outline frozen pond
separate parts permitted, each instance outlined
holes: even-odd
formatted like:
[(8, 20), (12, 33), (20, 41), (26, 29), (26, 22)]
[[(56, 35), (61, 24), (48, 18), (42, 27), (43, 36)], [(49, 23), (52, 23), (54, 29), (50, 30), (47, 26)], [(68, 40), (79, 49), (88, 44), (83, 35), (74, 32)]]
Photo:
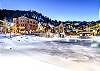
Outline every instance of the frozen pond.
[[(15, 57), (20, 57), (20, 55), (22, 60), (28, 59), (26, 58), (30, 59), (31, 57), (31, 61), (30, 63), (34, 61), (35, 63), (34, 59), (38, 60), (52, 64), (69, 69), (73, 70), (74, 71), (92, 71), (90, 70), (96, 71), (100, 71), (99, 69), (100, 63), (100, 42), (96, 41), (98, 40), (92, 39), (86, 39), (66, 38), (68, 37), (64, 38), (48, 38), (40, 37), (29, 35), (14, 36), (11, 38), (10, 39), (8, 34), (8, 36), (0, 35), (0, 57), (5, 56), (5, 57), (10, 59), (8, 62), (11, 61), (9, 62), (14, 63), (10, 60), (15, 60), (16, 63), (16, 58), (12, 58)], [(6, 59), (5, 58), (2, 60), (5, 60), (4, 62), (6, 62)], [(25, 59), (22, 58), (23, 57), (25, 56)], [(0, 58), (1, 60), (3, 59), (1, 58)], [(28, 61), (26, 60), (26, 61), (24, 63)], [(0, 62), (1, 64), (2, 62), (2, 61)], [(5, 68), (5, 65), (4, 66)]]
[[(50, 38), (36, 37), (35, 37), (31, 35), (24, 35), (22, 36), (15, 36), (11, 38), (10, 39), (8, 35), (8, 37), (4, 37), (1, 39), (0, 40), (0, 54), (1, 56), (6, 55), (16, 55), (18, 54), (30, 56), (34, 55), (34, 53), (40, 53), (47, 54), (53, 56), (58, 56), (62, 57), (66, 59), (69, 59), (73, 61), (78, 61), (76, 62), (80, 61), (85, 62), (93, 61), (100, 62), (100, 49), (95, 47), (99, 47), (99, 43), (95, 42), (97, 41), (89, 40), (80, 40), (76, 39), (60, 38), (62, 39), (58, 38), (60, 39), (55, 38), (55, 39)], [(96, 48), (91, 48), (94, 47)]]

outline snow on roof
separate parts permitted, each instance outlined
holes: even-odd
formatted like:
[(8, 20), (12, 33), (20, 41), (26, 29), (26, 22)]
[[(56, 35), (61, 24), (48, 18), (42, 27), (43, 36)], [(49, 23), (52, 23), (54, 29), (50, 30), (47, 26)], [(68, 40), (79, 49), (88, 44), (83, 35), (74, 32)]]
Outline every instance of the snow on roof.
[(51, 28), (55, 26), (50, 24), (49, 25)]

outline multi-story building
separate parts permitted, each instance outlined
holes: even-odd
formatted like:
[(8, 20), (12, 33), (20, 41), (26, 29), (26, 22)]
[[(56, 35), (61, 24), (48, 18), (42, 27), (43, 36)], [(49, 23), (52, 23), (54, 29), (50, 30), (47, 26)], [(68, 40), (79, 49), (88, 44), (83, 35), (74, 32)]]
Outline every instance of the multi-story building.
[(36, 32), (36, 30), (38, 27), (38, 22), (36, 20), (32, 19), (22, 16), (21, 17), (15, 18), (13, 18), (13, 23), (15, 23), (13, 27), (12, 28), (12, 32), (15, 33), (23, 34), (27, 34), (31, 33)]
[(95, 22), (91, 23), (92, 22), (89, 22), (85, 25), (81, 25), (78, 29), (78, 34), (77, 32), (78, 35), (89, 36), (94, 36), (99, 34), (100, 24)]

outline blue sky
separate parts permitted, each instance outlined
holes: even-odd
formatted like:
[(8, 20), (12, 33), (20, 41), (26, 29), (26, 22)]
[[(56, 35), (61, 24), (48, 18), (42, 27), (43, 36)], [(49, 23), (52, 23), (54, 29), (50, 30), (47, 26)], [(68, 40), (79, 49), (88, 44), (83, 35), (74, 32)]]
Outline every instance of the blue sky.
[(99, 19), (99, 0), (0, 0), (0, 8), (10, 9), (14, 9), (27, 10), (34, 10), (41, 13), (46, 16), (51, 17), (49, 18), (63, 21), (72, 20), (72, 21), (74, 20), (78, 21), (77, 20), (81, 21), (85, 20), (86, 21), (92, 21), (92, 20), (94, 21)]
[(99, 21), (100, 19), (100, 0), (99, 1)]
[(99, 21), (100, 19), (100, 7), (99, 9)]

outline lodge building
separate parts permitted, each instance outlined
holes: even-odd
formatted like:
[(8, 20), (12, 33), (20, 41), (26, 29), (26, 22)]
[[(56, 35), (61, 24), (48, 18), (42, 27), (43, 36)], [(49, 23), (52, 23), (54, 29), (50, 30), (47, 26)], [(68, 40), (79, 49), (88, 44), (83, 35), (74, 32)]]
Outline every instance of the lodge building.
[(36, 20), (32, 19), (22, 16), (21, 17), (15, 18), (13, 18), (13, 23), (15, 23), (13, 27), (12, 28), (12, 32), (15, 33), (23, 34), (27, 34), (31, 33), (36, 32), (36, 30), (38, 27), (38, 22)]

